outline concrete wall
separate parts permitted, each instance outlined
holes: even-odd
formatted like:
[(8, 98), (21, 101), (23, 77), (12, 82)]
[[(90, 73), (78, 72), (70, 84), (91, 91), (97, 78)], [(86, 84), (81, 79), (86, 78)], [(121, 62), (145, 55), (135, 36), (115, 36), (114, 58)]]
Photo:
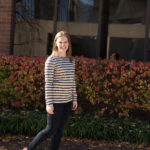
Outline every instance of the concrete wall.
[[(21, 20), (17, 19), (16, 21), (15, 30), (15, 34), (14, 51), (14, 55), (18, 55), (35, 56), (41, 56), (43, 57), (47, 55), (48, 37), (48, 33), (53, 33), (53, 23), (52, 21), (42, 20)], [(88, 23), (88, 24), (85, 23), (59, 22), (58, 23), (57, 31), (63, 30), (67, 31), (70, 35), (87, 36), (96, 36), (97, 32), (97, 24)]]
[[(31, 20), (25, 21), (17, 20), (15, 31), (15, 37), (14, 54), (17, 55), (38, 56), (42, 56), (43, 57), (47, 55), (48, 37), (48, 33), (53, 33), (53, 23), (52, 21), (44, 20)], [(111, 37), (124, 38), (144, 38), (145, 34), (145, 25), (123, 24), (109, 24), (108, 35), (107, 56), (109, 59), (109, 52), (110, 46), (109, 42)], [(64, 30), (66, 30), (70, 35), (85, 36), (97, 36), (97, 31), (98, 25), (95, 23), (84, 23), (64, 22), (58, 22), (57, 27), (57, 31)]]
[(18, 55), (35, 56), (42, 56), (40, 57), (46, 56), (47, 47), (47, 43), (48, 33), (52, 31), (52, 23), (50, 22), (38, 20), (25, 20), (27, 21), (21, 20), (17, 20), (17, 22), (15, 28), (15, 33), (14, 50), (14, 55)]

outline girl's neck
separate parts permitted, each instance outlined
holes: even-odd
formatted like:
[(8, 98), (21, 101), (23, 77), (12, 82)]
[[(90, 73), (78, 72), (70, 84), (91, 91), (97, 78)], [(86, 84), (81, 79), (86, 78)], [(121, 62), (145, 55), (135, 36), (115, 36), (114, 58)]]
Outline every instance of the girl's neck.
[(66, 57), (66, 53), (62, 53), (54, 52), (53, 51), (52, 56), (59, 57)]
[(64, 53), (58, 52), (57, 55), (59, 57), (66, 57), (66, 53)]

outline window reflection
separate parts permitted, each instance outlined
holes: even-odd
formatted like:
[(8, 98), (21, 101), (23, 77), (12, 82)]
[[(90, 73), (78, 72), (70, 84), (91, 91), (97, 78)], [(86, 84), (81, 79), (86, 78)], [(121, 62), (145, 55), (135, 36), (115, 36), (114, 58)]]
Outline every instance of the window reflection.
[(129, 60), (133, 60), (133, 59), (137, 61), (142, 61), (144, 57), (143, 48), (144, 43), (144, 39), (140, 38), (132, 38), (134, 39), (128, 38), (113, 38), (115, 37), (111, 38), (110, 47), (110, 56), (114, 53), (118, 53), (120, 54), (120, 58), (122, 59)]
[(76, 12), (75, 21), (80, 22), (89, 22), (90, 19), (93, 11), (94, 4), (94, 0), (78, 0), (76, 4)]
[(68, 11), (69, 5), (69, 0), (58, 0), (58, 7), (59, 5), (58, 10), (58, 21), (68, 21), (69, 19), (69, 11), (68, 13), (69, 9)]
[(35, 14), (34, 11), (35, 13), (35, 9), (34, 0), (16, 0), (16, 17), (19, 18), (28, 18), (33, 19)]
[[(97, 22), (98, 20), (98, 6), (99, 0), (58, 0), (58, 15), (57, 20), (67, 22), (65, 21), (82, 22)], [(33, 19), (35, 18), (40, 19), (53, 20), (55, 3), (55, 0), (16, 0), (16, 17), (19, 18), (28, 18)]]
[[(80, 36), (70, 35), (71, 39), (72, 46), (73, 52), (73, 56), (82, 56), (91, 58), (95, 58), (96, 56), (96, 40), (95, 36)], [(47, 52), (48, 55), (51, 54), (52, 50), (51, 52), (52, 48), (52, 44), (53, 40), (52, 41), (53, 36), (50, 32), (48, 35), (48, 39)]]
[[(98, 16), (99, 10), (99, 0), (58, 0), (58, 21), (64, 21), (85, 22), (93, 22), (97, 23), (99, 15)], [(141, 23), (145, 23), (145, 16), (146, 0), (110, 0), (109, 17), (109, 23), (119, 23), (124, 24)], [(16, 17), (19, 18), (23, 17), (26, 18), (32, 18), (53, 20), (54, 10), (55, 0), (16, 0)]]
[(148, 1), (144, 0), (111, 0), (110, 3), (110, 10), (109, 23), (116, 23), (127, 24), (144, 23), (145, 21), (145, 16), (146, 2)]

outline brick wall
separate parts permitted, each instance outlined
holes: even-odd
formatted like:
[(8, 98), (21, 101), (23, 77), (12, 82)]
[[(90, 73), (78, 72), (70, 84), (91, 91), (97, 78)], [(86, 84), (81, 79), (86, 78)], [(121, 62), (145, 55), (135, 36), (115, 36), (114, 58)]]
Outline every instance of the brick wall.
[(13, 37), (13, 28), (14, 30), (13, 23), (14, 7), (14, 0), (0, 0), (0, 54), (10, 54), (12, 53)]

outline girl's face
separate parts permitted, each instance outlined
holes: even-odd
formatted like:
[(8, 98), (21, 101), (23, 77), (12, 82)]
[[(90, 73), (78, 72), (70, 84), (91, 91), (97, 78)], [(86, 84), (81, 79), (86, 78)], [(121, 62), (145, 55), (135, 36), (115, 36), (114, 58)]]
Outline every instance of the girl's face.
[(61, 36), (63, 37), (59, 37), (56, 42), (57, 48), (58, 48), (58, 52), (62, 53), (66, 53), (67, 50), (69, 46), (69, 44), (68, 40), (66, 36)]

